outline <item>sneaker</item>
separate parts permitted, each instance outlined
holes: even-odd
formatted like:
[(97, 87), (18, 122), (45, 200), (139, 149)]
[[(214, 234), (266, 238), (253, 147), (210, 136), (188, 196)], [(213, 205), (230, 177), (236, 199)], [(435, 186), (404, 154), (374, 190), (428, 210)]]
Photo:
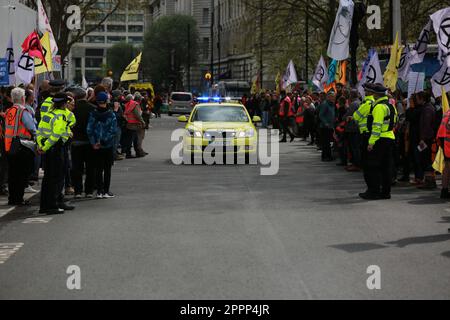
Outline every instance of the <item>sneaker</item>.
[(96, 198), (99, 199), (103, 199), (103, 194), (97, 194)]
[(39, 191), (34, 189), (34, 188), (30, 186), (25, 189), (25, 193), (31, 194), (35, 194), (39, 192)]
[(103, 194), (103, 198), (106, 199), (110, 199), (115, 198), (115, 195), (113, 193), (109, 192), (105, 194)]
[(93, 199), (94, 198), (94, 194), (90, 193), (88, 194), (86, 194), (86, 198), (89, 199)]
[(82, 194), (76, 194), (74, 197), (74, 198), (80, 200), (78, 199), (82, 199)]

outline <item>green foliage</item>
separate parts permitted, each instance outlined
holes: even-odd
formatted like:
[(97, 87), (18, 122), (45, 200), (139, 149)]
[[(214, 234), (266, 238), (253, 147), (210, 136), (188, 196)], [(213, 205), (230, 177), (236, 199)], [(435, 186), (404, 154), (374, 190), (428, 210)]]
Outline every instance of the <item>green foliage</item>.
[(112, 70), (113, 72), (114, 78), (120, 78), (120, 77), (125, 69), (131, 62), (139, 53), (139, 49), (130, 44), (123, 42), (116, 44), (107, 51), (107, 66), (108, 70)]
[[(194, 65), (198, 56), (198, 33), (195, 18), (185, 15), (163, 16), (148, 28), (145, 34), (142, 65), (144, 73), (144, 77), (151, 79), (154, 85), (158, 88), (173, 85), (178, 88), (182, 86), (180, 82), (182, 78), (181, 70), (190, 64)], [(188, 53), (188, 43), (190, 33), (190, 56)]]

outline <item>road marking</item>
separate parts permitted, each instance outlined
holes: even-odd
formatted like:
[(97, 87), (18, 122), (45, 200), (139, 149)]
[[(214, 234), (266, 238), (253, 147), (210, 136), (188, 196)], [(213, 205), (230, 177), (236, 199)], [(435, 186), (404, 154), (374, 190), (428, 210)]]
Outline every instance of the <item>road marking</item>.
[(5, 216), (15, 209), (16, 208), (11, 208), (7, 209), (4, 209), (0, 210), (0, 218), (1, 218)]
[(30, 218), (26, 219), (21, 223), (26, 224), (46, 224), (50, 222), (53, 218), (51, 217), (44, 218), (42, 217), (40, 218)]
[(7, 243), (1, 244), (0, 242), (0, 265), (3, 264), (16, 253), (24, 246), (24, 243)]

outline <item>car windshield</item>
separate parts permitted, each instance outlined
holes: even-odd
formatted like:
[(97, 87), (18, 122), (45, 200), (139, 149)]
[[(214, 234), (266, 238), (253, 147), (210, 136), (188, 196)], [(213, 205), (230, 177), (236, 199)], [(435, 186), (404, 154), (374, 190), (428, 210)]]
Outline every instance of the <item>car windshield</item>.
[(188, 102), (192, 100), (192, 96), (185, 94), (174, 94), (171, 99), (175, 101), (186, 102)]
[(242, 107), (226, 106), (204, 106), (197, 109), (193, 117), (193, 122), (236, 122), (240, 123), (249, 122), (248, 115)]

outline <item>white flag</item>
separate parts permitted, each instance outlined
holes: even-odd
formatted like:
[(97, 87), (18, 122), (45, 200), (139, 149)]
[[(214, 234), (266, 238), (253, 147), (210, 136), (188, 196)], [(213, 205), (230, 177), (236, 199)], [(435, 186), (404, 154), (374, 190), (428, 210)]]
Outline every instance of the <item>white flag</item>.
[(16, 67), (14, 54), (13, 37), (12, 33), (11, 33), (9, 41), (4, 58), (5, 58), (8, 64), (9, 76), (9, 85), (11, 86), (15, 86), (16, 84)]
[(422, 63), (426, 54), (428, 50), (428, 46), (430, 43), (431, 38), (432, 24), (431, 19), (424, 28), (421, 33), (412, 51), (411, 52), (411, 64), (418, 64)]
[(398, 68), (398, 78), (405, 82), (408, 81), (408, 75), (411, 70), (411, 60), (412, 56), (411, 55), (411, 51), (409, 46), (406, 46), (403, 50)]
[(89, 86), (87, 81), (84, 75), (83, 74), (82, 84), (82, 88), (84, 89), (88, 89)]
[(442, 88), (444, 88), (446, 93), (450, 91), (450, 66), (449, 68), (445, 62), (441, 66), (440, 70), (432, 77), (431, 81), (433, 93), (435, 97), (439, 97), (442, 96)]
[(58, 52), (58, 47), (51, 27), (46, 13), (41, 0), (37, 0), (38, 22), (39, 31), (43, 34), (47, 32), (49, 33), (50, 41), (50, 45), (52, 52), (52, 57), (56, 56)]
[(377, 52), (375, 52), (372, 57), (366, 69), (358, 86), (358, 89), (361, 95), (361, 96), (365, 97), (365, 92), (363, 86), (363, 85), (367, 83), (376, 84), (384, 84), (383, 74), (381, 70), (379, 59)]
[(354, 4), (352, 0), (340, 0), (340, 4), (330, 38), (328, 49), (328, 56), (335, 60), (339, 61), (346, 60), (349, 56), (350, 35), (352, 27), (354, 8)]
[(16, 68), (16, 75), (18, 80), (22, 83), (26, 85), (31, 83), (33, 79), (34, 75), (34, 57), (30, 57), (27, 53), (22, 53), (22, 55), (18, 61)]
[(424, 91), (425, 73), (415, 72), (410, 72), (408, 75), (408, 100), (413, 94), (418, 93)]
[(297, 83), (298, 81), (297, 75), (293, 61), (291, 60), (287, 68), (286, 72), (283, 77), (282, 84), (282, 88), (285, 89), (292, 84)]
[[(450, 55), (450, 8), (446, 8), (438, 11), (431, 16), (431, 20), (433, 25), (433, 28), (437, 36), (437, 40), (439, 48), (439, 60), (442, 62), (447, 59)], [(450, 64), (446, 65), (450, 66)]]
[(318, 88), (322, 90), (323, 88), (323, 84), (328, 82), (328, 76), (327, 67), (324, 58), (321, 56), (314, 75), (312, 80), (313, 84), (317, 86)]

